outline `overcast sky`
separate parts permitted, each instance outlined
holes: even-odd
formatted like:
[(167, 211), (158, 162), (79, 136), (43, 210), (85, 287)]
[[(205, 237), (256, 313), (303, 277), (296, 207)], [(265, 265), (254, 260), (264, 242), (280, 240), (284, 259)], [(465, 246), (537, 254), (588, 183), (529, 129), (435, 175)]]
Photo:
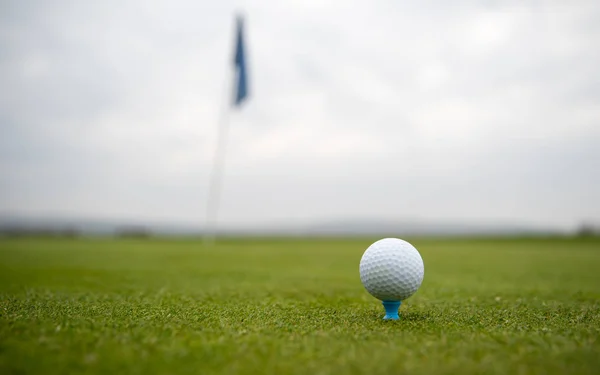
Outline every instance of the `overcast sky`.
[(600, 3), (596, 1), (402, 1), (394, 0), (172, 1), (126, 0), (94, 1), (0, 1), (0, 213), (162, 221), (203, 224), (217, 125), (231, 78), (235, 12), (242, 9), (246, 17), (251, 96), (242, 109), (232, 113), (220, 221), (228, 225), (249, 225), (257, 222), (306, 221), (350, 218), (512, 221), (570, 228), (585, 220), (600, 221)]

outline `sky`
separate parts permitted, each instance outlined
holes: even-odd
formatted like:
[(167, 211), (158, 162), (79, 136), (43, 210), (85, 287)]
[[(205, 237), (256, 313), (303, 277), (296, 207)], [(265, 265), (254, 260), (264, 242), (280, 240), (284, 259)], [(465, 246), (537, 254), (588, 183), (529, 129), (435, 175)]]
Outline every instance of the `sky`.
[[(205, 224), (209, 182), (219, 123), (229, 122), (226, 162), (219, 212), (220, 226), (251, 226), (260, 223), (305, 222), (357, 219), (527, 223), (569, 229), (585, 221), (600, 224), (600, 5), (595, 1), (442, 1), (352, 0), (212, 1), (198, 0), (14, 1), (0, 0), (0, 215), (54, 216), (183, 223), (200, 226)], [(245, 15), (250, 97), (241, 108), (230, 108), (235, 14)]]

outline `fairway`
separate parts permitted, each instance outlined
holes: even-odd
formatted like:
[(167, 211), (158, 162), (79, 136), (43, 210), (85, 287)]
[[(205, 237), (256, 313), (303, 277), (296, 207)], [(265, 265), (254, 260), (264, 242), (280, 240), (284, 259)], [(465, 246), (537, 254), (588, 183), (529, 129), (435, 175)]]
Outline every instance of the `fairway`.
[(497, 374), (596, 374), (600, 372), (600, 239), (411, 239), (425, 262), (425, 278), (419, 291), (402, 305), (400, 321), (382, 321), (383, 307), (361, 285), (357, 268), (363, 251), (378, 238), (337, 240), (275, 239), (226, 240), (215, 247), (204, 247), (201, 241), (156, 239), (0, 239), (0, 374), (130, 373), (137, 374)]

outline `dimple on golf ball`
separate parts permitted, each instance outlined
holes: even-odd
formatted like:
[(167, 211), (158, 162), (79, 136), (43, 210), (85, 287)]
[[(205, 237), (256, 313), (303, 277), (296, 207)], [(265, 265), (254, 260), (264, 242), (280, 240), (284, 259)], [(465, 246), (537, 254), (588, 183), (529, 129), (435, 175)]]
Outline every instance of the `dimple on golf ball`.
[(369, 293), (381, 301), (402, 301), (413, 295), (421, 285), (424, 275), (424, 265), (421, 256), (415, 247), (406, 241), (395, 238), (386, 238), (378, 241), (369, 246), (361, 258), (359, 269), (361, 282)]

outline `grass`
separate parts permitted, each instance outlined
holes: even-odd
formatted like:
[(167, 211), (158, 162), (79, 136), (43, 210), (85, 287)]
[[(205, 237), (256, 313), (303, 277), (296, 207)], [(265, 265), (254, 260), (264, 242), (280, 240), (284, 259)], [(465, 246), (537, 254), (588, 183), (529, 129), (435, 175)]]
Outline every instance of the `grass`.
[(174, 240), (44, 239), (0, 239), (0, 374), (130, 373), (135, 374), (400, 374), (597, 374), (600, 370), (600, 239), (534, 239), (412, 240), (425, 260), (425, 279), (420, 290), (402, 305), (400, 322), (382, 321), (383, 307), (363, 289), (358, 276), (358, 261), (371, 240), (230, 240), (208, 249), (200, 241)]

